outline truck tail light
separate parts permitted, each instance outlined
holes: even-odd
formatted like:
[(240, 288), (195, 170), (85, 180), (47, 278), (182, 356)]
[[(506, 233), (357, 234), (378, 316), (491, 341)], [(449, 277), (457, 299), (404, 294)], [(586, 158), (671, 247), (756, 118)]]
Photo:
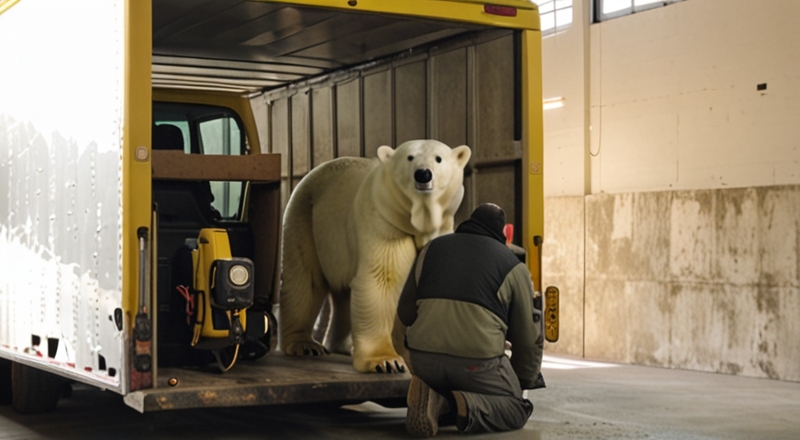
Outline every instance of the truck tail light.
[(513, 7), (505, 6), (493, 5), (486, 4), (484, 7), (484, 12), (488, 14), (501, 16), (516, 17), (517, 13), (517, 9)]

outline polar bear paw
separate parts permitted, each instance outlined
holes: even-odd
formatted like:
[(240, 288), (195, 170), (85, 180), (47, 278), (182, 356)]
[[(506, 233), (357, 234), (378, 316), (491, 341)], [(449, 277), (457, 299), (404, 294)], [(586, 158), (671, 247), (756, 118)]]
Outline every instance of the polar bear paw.
[(301, 340), (286, 345), (283, 350), (286, 355), (295, 356), (317, 356), (330, 354), (329, 352), (325, 347), (313, 340)]
[(387, 358), (385, 357), (372, 357), (354, 361), (354, 366), (357, 371), (364, 373), (404, 373), (407, 369), (405, 362), (402, 358), (398, 357)]

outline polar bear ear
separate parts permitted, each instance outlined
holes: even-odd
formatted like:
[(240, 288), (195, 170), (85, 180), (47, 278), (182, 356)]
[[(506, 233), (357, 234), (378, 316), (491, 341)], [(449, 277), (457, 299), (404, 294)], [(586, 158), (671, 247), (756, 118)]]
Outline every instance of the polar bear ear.
[(388, 146), (383, 145), (385, 146), (380, 146), (377, 151), (378, 158), (379, 158), (381, 162), (386, 162), (394, 155), (395, 151), (395, 150)]
[(466, 145), (462, 145), (453, 149), (453, 153), (456, 158), (459, 167), (464, 168), (467, 164), (471, 156), (471, 149)]

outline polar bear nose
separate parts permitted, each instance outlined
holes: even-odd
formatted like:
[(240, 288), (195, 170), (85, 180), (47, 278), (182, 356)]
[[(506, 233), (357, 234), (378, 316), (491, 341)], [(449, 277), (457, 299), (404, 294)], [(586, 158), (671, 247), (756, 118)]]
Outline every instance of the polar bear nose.
[(414, 174), (414, 178), (417, 183), (427, 183), (431, 181), (432, 179), (432, 172), (428, 169), (417, 169)]

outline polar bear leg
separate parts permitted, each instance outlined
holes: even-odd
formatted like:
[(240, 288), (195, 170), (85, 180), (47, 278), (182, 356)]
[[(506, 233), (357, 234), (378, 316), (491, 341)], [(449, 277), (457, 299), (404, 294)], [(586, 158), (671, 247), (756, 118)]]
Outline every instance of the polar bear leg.
[(353, 365), (356, 370), (363, 373), (371, 372), (386, 373), (405, 371), (405, 360), (395, 351), (392, 337), (392, 330), (394, 323), (394, 314), (396, 313), (397, 297), (386, 292), (366, 291), (358, 291), (354, 290), (352, 298), (352, 318)]
[[(327, 354), (327, 350), (318, 342), (313, 339), (312, 335), (315, 322), (328, 292), (321, 277), (307, 276), (293, 282), (286, 282), (287, 286), (281, 291), (280, 308), (280, 327), (279, 331), (281, 351), (285, 354), (294, 356)], [(312, 278), (319, 279), (312, 282)], [(306, 281), (301, 283), (296, 281)]]
[(383, 373), (402, 372), (407, 369), (404, 359), (394, 348), (393, 337), (398, 299), (416, 255), (413, 239), (408, 238), (375, 255), (368, 256), (360, 266), (351, 285), (351, 312), (353, 347), (353, 365), (358, 372), (374, 372)]
[(280, 298), (279, 335), (281, 351), (285, 354), (294, 356), (327, 354), (327, 350), (318, 342), (312, 338), (314, 325), (329, 291), (329, 287), (323, 276), (318, 262), (314, 242), (306, 239), (293, 239), (297, 237), (311, 237), (309, 216), (298, 216), (293, 222), (293, 226), (284, 233), (283, 270)]

